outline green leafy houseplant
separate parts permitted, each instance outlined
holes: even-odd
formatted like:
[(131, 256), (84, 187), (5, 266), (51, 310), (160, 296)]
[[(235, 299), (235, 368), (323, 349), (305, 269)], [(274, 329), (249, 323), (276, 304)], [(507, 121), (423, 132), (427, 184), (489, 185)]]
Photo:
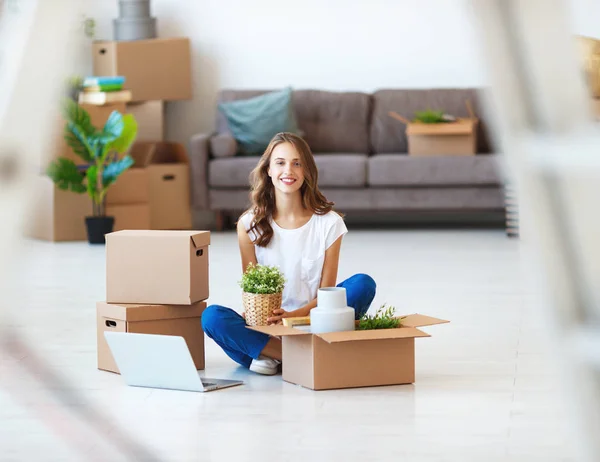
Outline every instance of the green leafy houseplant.
[(273, 310), (281, 308), (282, 298), (282, 293), (286, 282), (283, 273), (276, 267), (250, 263), (245, 271), (239, 284), (243, 291), (242, 297), (245, 313), (246, 324), (255, 326), (267, 324), (267, 319), (272, 315)]
[[(137, 124), (132, 114), (123, 115), (117, 111), (113, 111), (102, 128), (98, 129), (92, 125), (90, 116), (88, 112), (71, 99), (66, 99), (63, 110), (66, 121), (64, 137), (66, 142), (72, 149), (85, 163), (79, 166), (71, 159), (61, 157), (52, 162), (47, 168), (46, 173), (60, 189), (71, 191), (75, 193), (86, 193), (90, 196), (93, 206), (93, 217), (100, 218), (105, 218), (105, 199), (108, 189), (117, 179), (124, 172), (134, 163), (133, 158), (126, 153), (136, 138), (137, 132)], [(89, 220), (87, 220), (89, 234)]]
[(377, 310), (376, 315), (369, 315), (365, 313), (360, 319), (356, 328), (358, 330), (385, 329), (396, 328), (401, 326), (403, 318), (395, 317), (395, 307), (384, 304)]
[(256, 265), (250, 263), (242, 277), (241, 281), (239, 282), (240, 286), (244, 292), (255, 294), (274, 294), (281, 293), (284, 287), (285, 279), (279, 268), (274, 266)]

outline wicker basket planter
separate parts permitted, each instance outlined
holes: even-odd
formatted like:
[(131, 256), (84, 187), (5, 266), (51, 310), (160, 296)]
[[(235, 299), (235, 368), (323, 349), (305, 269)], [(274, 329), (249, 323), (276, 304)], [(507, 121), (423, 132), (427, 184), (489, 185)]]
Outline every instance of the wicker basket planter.
[(245, 313), (246, 323), (251, 326), (260, 326), (267, 325), (267, 318), (271, 316), (273, 311), (281, 307), (282, 299), (282, 293), (268, 294), (257, 294), (245, 292), (242, 292), (242, 296)]

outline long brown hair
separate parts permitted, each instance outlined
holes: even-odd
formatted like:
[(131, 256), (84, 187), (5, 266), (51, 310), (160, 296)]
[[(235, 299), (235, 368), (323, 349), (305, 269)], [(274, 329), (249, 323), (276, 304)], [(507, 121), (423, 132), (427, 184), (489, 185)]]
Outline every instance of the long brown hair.
[(250, 176), (251, 189), (250, 193), (251, 205), (250, 210), (254, 215), (249, 231), (255, 230), (256, 237), (254, 244), (265, 248), (270, 242), (273, 236), (273, 230), (270, 221), (275, 211), (275, 195), (274, 186), (268, 172), (272, 153), (276, 146), (287, 142), (294, 146), (300, 157), (304, 175), (304, 181), (300, 189), (303, 207), (319, 215), (323, 215), (332, 210), (334, 203), (327, 200), (318, 188), (318, 170), (311, 149), (304, 139), (292, 133), (280, 132), (273, 137)]

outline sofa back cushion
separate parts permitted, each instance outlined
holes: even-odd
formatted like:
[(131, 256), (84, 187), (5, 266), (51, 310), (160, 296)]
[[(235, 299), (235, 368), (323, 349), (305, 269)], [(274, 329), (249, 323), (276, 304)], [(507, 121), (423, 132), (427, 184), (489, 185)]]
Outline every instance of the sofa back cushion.
[(408, 144), (405, 132), (406, 126), (399, 121), (390, 117), (388, 111), (395, 111), (409, 120), (415, 116), (415, 112), (428, 109), (441, 110), (458, 117), (469, 117), (465, 101), (469, 99), (475, 115), (479, 119), (477, 153), (492, 153), (488, 131), (484, 118), (480, 90), (474, 89), (383, 89), (373, 93), (373, 110), (371, 127), (370, 131), (371, 151), (376, 154), (381, 153), (406, 153), (408, 149)]
[[(369, 117), (371, 97), (367, 93), (353, 92), (336, 92), (313, 90), (294, 90), (292, 99), (298, 126), (313, 152), (326, 153), (330, 152), (367, 153), (369, 149)], [(218, 103), (250, 98), (274, 90), (222, 90), (219, 94)], [(227, 121), (222, 114), (217, 113), (217, 132), (222, 133), (229, 133)]]

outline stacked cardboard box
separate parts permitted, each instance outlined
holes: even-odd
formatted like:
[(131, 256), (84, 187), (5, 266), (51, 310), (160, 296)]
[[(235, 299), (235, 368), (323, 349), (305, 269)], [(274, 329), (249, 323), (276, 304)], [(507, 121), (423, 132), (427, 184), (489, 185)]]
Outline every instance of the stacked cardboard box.
[(145, 40), (123, 41), (99, 41), (92, 44), (94, 75), (106, 77), (121, 76), (125, 78), (123, 89), (131, 93), (131, 101), (127, 102), (126, 112), (134, 115), (138, 126), (138, 133), (131, 153), (135, 161), (133, 168), (123, 174), (107, 194), (107, 214), (115, 217), (115, 230), (130, 229), (190, 229), (192, 225), (188, 158), (183, 144), (165, 142), (165, 104), (170, 101), (188, 100), (192, 98), (191, 55), (189, 38), (158, 38)]
[(106, 300), (97, 304), (97, 339), (98, 369), (114, 372), (119, 372), (104, 336), (106, 331), (176, 335), (185, 339), (197, 369), (205, 369), (204, 334), (201, 324), (201, 316), (209, 295), (208, 250), (210, 242), (210, 231), (125, 230), (106, 234)]
[(190, 229), (192, 225), (191, 210), (189, 161), (185, 147), (179, 143), (165, 142), (140, 142), (133, 145), (130, 154), (134, 160), (134, 165), (122, 174), (118, 181), (107, 192), (107, 214), (115, 217), (115, 231), (126, 229), (151, 229), (160, 230), (177, 229), (181, 230)]

